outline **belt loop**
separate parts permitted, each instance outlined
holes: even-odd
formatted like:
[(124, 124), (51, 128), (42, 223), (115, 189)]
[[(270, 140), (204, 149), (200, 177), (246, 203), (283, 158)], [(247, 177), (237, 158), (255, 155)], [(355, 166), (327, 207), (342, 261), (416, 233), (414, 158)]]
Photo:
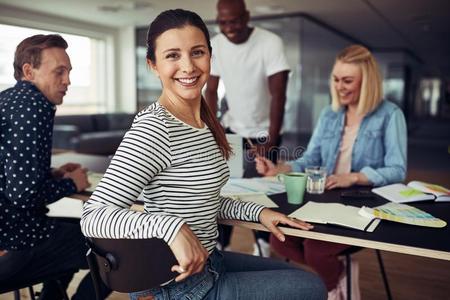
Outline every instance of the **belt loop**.
[(162, 295), (163, 300), (170, 300), (170, 295), (168, 290), (170, 289), (163, 287), (161, 289)]

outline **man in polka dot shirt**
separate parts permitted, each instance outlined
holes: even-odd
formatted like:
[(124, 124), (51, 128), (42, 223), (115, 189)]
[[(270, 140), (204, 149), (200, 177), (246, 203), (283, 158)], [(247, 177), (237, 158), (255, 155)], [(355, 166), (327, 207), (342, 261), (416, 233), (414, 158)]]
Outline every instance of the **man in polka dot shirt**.
[[(78, 221), (52, 219), (46, 216), (46, 205), (76, 192), (82, 191), (89, 186), (86, 171), (77, 164), (69, 163), (57, 169), (50, 169), (53, 126), (56, 106), (61, 104), (70, 83), (69, 74), (72, 68), (69, 58), (65, 50), (68, 46), (65, 40), (59, 35), (35, 35), (24, 40), (17, 46), (14, 62), (14, 76), (17, 81), (16, 85), (0, 93), (0, 285), (13, 283), (18, 280), (32, 280), (35, 276), (58, 272), (59, 270), (88, 268), (85, 257), (86, 249)], [(81, 282), (72, 299), (95, 299), (95, 294), (89, 274)], [(49, 282), (44, 284), (40, 299), (60, 299), (55, 285)], [(64, 285), (68, 285), (72, 277), (60, 278)], [(109, 292), (107, 288), (103, 286), (105, 298)]]

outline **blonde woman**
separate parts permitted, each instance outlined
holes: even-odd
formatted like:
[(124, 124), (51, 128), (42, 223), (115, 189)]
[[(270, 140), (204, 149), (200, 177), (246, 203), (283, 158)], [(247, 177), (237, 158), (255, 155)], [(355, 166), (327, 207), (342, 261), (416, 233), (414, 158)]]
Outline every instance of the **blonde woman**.
[[(326, 189), (342, 188), (358, 185), (366, 185), (379, 186), (403, 181), (406, 173), (406, 158), (407, 136), (405, 119), (401, 109), (394, 104), (382, 99), (382, 81), (376, 61), (368, 49), (359, 45), (353, 45), (344, 49), (337, 55), (330, 79), (330, 88), (333, 102), (323, 110), (304, 155), (299, 159), (275, 165), (269, 160), (262, 158), (257, 158), (257, 169), (259, 173), (268, 176), (291, 171), (303, 171), (308, 166), (325, 166), (328, 174)], [(297, 238), (287, 238), (284, 243), (271, 238), (271, 245), (277, 252), (294, 260), (307, 263), (317, 271), (324, 281), (329, 292), (329, 299), (340, 299), (345, 281), (342, 274), (344, 269), (337, 256), (348, 247), (347, 245)]]

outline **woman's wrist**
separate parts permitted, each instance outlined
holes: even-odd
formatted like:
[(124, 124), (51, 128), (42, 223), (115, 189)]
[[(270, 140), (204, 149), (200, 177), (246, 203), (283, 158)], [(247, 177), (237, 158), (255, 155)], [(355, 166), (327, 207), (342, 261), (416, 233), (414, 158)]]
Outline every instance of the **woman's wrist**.
[(351, 178), (352, 185), (356, 185), (360, 183), (360, 178), (359, 173), (352, 173), (350, 174)]
[(288, 164), (284, 162), (281, 162), (277, 164), (277, 173), (288, 173), (292, 171), (292, 167)]

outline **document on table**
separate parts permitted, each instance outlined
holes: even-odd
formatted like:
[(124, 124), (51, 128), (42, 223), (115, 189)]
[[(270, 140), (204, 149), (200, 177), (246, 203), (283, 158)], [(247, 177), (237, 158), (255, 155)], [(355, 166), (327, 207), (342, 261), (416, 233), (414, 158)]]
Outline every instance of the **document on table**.
[(289, 215), (289, 217), (293, 217), (308, 222), (323, 224), (333, 224), (369, 232), (373, 232), (381, 220), (372, 217), (359, 215), (360, 207), (345, 205), (338, 203), (319, 203), (310, 201)]
[(275, 208), (279, 206), (268, 197), (264, 194), (258, 194), (254, 193), (256, 194), (243, 194), (239, 195), (239, 194), (231, 196), (231, 198), (237, 199), (246, 202), (251, 202), (262, 205), (268, 208)]
[(51, 157), (51, 167), (57, 168), (69, 162), (74, 163), (78, 163), (82, 165), (82, 167), (87, 167), (91, 171), (102, 173), (105, 172), (110, 162), (111, 158), (106, 156), (92, 155), (78, 153), (68, 152), (69, 153), (64, 153), (53, 155)]
[(285, 188), (284, 184), (274, 180), (270, 178), (230, 178), (221, 191), (221, 195), (228, 196), (248, 194), (263, 194), (270, 195), (285, 192)]
[(103, 173), (99, 173), (88, 171), (87, 176), (88, 174), (88, 180), (90, 184), (90, 186), (85, 190), (88, 192), (94, 192), (95, 189), (99, 183), (102, 178), (104, 174)]
[(65, 197), (61, 199), (46, 206), (49, 210), (47, 216), (52, 217), (56, 217), (77, 218), (81, 218), (83, 207), (83, 201), (73, 198)]

